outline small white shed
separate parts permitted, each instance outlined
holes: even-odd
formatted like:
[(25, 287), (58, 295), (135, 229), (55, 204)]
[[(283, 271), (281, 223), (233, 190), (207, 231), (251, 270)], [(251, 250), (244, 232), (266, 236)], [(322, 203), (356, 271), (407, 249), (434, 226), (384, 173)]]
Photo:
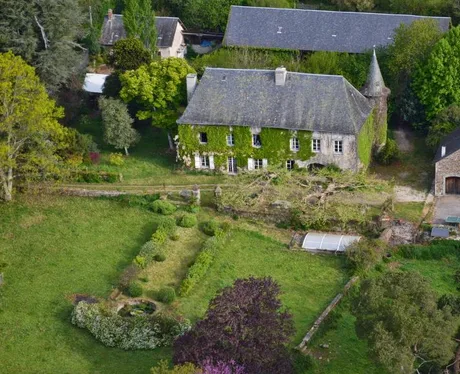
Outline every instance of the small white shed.
[(106, 78), (110, 75), (106, 74), (87, 73), (85, 77), (85, 78), (83, 86), (83, 90), (90, 93), (102, 94)]
[(336, 253), (344, 253), (347, 247), (353, 243), (360, 240), (361, 236), (345, 235), (325, 233), (307, 233), (303, 239), (302, 248), (308, 251), (313, 252)]

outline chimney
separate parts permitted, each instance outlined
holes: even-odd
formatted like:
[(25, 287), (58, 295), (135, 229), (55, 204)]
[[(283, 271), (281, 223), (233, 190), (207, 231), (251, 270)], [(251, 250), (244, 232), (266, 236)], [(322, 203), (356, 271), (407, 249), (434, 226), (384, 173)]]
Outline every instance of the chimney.
[(187, 95), (187, 99), (189, 102), (194, 92), (197, 85), (197, 75), (192, 73), (189, 73), (186, 78)]
[(276, 68), (275, 73), (275, 84), (278, 86), (284, 86), (286, 81), (287, 71), (283, 66)]
[(108, 20), (111, 21), (113, 17), (113, 11), (112, 9), (108, 9)]
[(446, 153), (446, 146), (442, 146), (441, 149), (441, 157), (444, 157)]

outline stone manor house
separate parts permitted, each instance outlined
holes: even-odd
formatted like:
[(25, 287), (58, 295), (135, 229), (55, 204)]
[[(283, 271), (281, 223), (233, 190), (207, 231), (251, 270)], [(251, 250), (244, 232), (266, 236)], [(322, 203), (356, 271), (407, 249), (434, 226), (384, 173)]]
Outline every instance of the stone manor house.
[(207, 68), (199, 83), (195, 74), (190, 74), (187, 79), (188, 106), (179, 121), (177, 144), (178, 158), (188, 166), (198, 169), (217, 169), (232, 174), (242, 169), (251, 170), (265, 168), (270, 165), (292, 169), (296, 167), (318, 167), (333, 164), (343, 169), (357, 171), (370, 165), (372, 151), (384, 145), (387, 134), (387, 100), (390, 90), (385, 86), (376, 56), (374, 51), (366, 84), (359, 92), (342, 76), (324, 75), (289, 72), (283, 67), (272, 70), (254, 70)]

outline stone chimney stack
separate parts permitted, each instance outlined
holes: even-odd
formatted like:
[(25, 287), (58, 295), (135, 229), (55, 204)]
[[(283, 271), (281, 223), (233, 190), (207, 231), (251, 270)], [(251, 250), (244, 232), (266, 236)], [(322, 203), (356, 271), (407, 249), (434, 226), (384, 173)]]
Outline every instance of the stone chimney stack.
[(110, 22), (113, 18), (113, 11), (112, 9), (108, 9), (108, 19)]
[(281, 67), (276, 68), (275, 73), (275, 82), (276, 86), (284, 86), (286, 82), (287, 72), (286, 67), (285, 69), (282, 65)]
[(197, 75), (192, 73), (191, 73), (187, 75), (186, 80), (187, 94), (187, 98), (188, 102), (190, 101), (193, 94), (196, 88), (197, 84)]

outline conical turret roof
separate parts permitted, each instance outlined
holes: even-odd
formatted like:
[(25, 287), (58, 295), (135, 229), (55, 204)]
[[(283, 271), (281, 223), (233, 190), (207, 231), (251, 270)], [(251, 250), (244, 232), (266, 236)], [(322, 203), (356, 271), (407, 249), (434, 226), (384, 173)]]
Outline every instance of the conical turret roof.
[(370, 69), (366, 83), (361, 90), (362, 94), (367, 97), (377, 97), (382, 96), (385, 85), (381, 72), (376, 55), (375, 48), (374, 49), (373, 54), (371, 62)]

